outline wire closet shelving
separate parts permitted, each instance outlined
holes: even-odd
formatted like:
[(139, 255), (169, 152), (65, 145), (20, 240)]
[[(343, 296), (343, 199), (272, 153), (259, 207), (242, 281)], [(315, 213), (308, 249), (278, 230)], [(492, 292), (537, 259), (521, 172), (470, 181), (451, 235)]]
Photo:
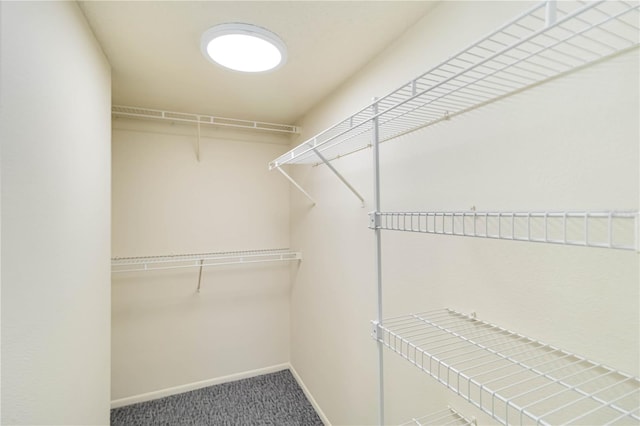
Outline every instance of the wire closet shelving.
[(384, 320), (384, 325), (375, 325), (378, 339), (388, 348), (503, 424), (583, 425), (608, 424), (637, 424), (640, 420), (640, 383), (639, 379), (576, 355), (452, 310), (445, 310), (413, 314)]
[[(637, 1), (546, 1), (539, 4), (470, 46), (366, 107), (297, 146), (269, 163), (269, 168), (283, 172), (281, 167), (288, 164), (329, 164), (332, 160), (372, 146), (374, 129), (380, 144), (421, 128), (446, 120), (494, 101), (632, 49), (638, 47), (639, 15)], [(335, 169), (331, 169), (357, 197), (362, 198)], [(286, 175), (308, 198), (315, 202), (291, 177)]]
[(399, 426), (430, 426), (434, 425), (449, 426), (475, 426), (478, 424), (474, 419), (470, 420), (465, 417), (451, 407), (447, 408), (449, 409), (442, 410), (417, 418), (415, 418), (408, 422), (402, 424)]
[(172, 123), (194, 124), (197, 130), (196, 139), (196, 159), (200, 161), (201, 129), (203, 125), (207, 126), (236, 129), (241, 130), (265, 132), (280, 134), (297, 134), (301, 132), (301, 128), (293, 125), (232, 118), (190, 113), (161, 110), (132, 106), (112, 105), (112, 116), (118, 118), (125, 118), (158, 121)]
[(458, 212), (370, 212), (370, 227), (386, 230), (483, 238), (603, 248), (638, 251), (638, 231), (640, 224), (640, 215), (637, 211), (563, 212), (495, 212), (462, 211)]
[(197, 290), (201, 289), (202, 272), (205, 267), (276, 262), (302, 260), (302, 253), (288, 249), (272, 249), (268, 250), (258, 250), (189, 254), (137, 257), (112, 257), (112, 273), (140, 272), (175, 269), (199, 268), (199, 274)]
[(249, 130), (256, 130), (289, 134), (295, 134), (300, 133), (301, 129), (297, 126), (291, 125), (257, 121), (223, 117), (200, 114), (170, 111), (131, 106), (114, 105), (112, 108), (112, 116), (117, 117), (156, 120), (171, 122), (180, 122), (201, 125), (207, 125), (223, 127), (228, 127)]
[[(269, 168), (279, 170), (313, 201), (303, 188), (281, 169), (285, 165), (325, 163), (362, 201), (361, 197), (331, 165), (333, 159), (372, 147), (374, 182), (374, 210), (370, 215), (370, 228), (374, 230), (376, 243), (377, 320), (373, 321), (372, 335), (378, 344), (379, 376), (379, 423), (384, 424), (383, 349), (388, 348), (419, 368), (502, 424), (640, 424), (640, 379), (497, 326), (451, 310), (422, 313), (387, 319), (382, 318), (381, 232), (388, 230), (639, 251), (639, 211), (622, 211), (440, 212), (382, 212), (380, 206), (380, 177), (379, 144), (483, 106), (492, 102), (621, 54), (638, 48), (640, 36), (640, 3), (636, 1), (550, 1), (542, 2), (473, 44), (382, 98), (304, 142), (269, 163)], [(415, 418), (410, 424), (425, 424)], [(450, 411), (439, 412), (448, 417)]]

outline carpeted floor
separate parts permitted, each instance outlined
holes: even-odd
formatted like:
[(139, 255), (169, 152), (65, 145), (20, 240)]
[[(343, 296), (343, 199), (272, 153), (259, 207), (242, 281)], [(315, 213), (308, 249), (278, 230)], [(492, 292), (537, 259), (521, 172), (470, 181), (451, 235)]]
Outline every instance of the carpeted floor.
[(323, 424), (289, 370), (285, 370), (278, 372), (222, 384), (142, 403), (132, 405), (111, 410), (111, 425), (123, 426), (180, 425), (230, 425), (319, 426)]

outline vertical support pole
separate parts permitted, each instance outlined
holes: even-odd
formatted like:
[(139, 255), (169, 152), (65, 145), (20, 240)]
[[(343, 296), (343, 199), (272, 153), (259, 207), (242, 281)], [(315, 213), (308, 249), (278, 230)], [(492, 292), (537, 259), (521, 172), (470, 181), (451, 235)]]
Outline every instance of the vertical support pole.
[(609, 248), (613, 247), (613, 213), (611, 210), (608, 215), (608, 238), (607, 247)]
[(555, 24), (557, 19), (557, 9), (556, 0), (548, 0), (545, 6), (545, 27), (547, 27), (551, 26)]
[[(374, 199), (374, 227), (376, 250), (375, 266), (376, 270), (377, 302), (377, 320), (378, 324), (382, 324), (382, 298), (381, 237), (381, 230), (379, 224), (379, 212), (381, 211), (380, 192), (380, 173), (379, 150), (379, 137), (378, 118), (376, 116), (378, 112), (378, 105), (376, 97), (372, 106), (374, 118), (372, 124), (372, 147), (373, 157), (374, 191), (373, 195)], [(379, 339), (377, 342), (378, 350), (379, 384), (379, 407), (378, 416), (380, 426), (384, 425), (384, 377), (383, 344)]]
[(634, 245), (636, 252), (640, 252), (640, 213), (635, 213), (634, 216), (635, 238)]

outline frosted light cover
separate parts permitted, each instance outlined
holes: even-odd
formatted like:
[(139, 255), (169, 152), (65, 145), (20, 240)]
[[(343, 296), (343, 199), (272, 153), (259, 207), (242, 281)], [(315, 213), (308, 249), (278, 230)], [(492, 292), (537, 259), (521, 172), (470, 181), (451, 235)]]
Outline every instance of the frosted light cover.
[(202, 35), (201, 46), (203, 52), (208, 59), (220, 65), (233, 70), (244, 72), (263, 72), (279, 67), (285, 60), (285, 47), (281, 40), (274, 34), (262, 28), (246, 24), (222, 24), (208, 30)]

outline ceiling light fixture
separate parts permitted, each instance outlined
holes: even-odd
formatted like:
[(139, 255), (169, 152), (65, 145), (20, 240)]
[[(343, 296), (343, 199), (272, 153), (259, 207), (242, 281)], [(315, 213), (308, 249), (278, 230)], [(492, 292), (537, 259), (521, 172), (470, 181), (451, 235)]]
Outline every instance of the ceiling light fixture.
[(204, 56), (212, 62), (233, 70), (245, 72), (262, 72), (274, 69), (283, 65), (286, 60), (286, 46), (277, 35), (263, 28), (254, 25), (241, 23), (227, 23), (214, 26), (203, 33), (201, 40), (201, 49)]

